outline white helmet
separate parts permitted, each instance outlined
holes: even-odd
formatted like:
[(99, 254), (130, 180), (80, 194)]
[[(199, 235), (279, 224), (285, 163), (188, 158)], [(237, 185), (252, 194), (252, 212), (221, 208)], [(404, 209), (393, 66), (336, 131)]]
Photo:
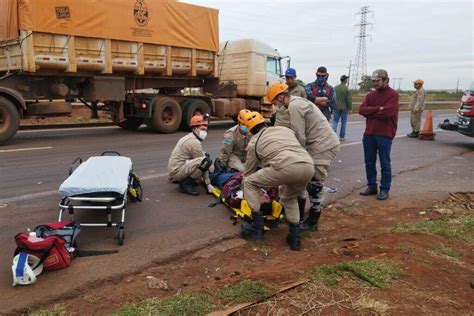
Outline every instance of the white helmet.
[(40, 264), (40, 259), (37, 257), (27, 253), (21, 252), (13, 258), (12, 270), (13, 276), (13, 286), (16, 286), (17, 284), (24, 285), (28, 285), (36, 282), (37, 276), (40, 275), (43, 269), (43, 264)]

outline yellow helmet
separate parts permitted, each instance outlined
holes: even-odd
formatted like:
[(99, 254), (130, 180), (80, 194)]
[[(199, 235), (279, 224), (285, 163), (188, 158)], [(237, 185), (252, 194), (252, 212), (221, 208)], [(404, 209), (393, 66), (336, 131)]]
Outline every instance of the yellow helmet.
[(265, 122), (265, 120), (261, 114), (257, 112), (246, 111), (242, 110), (239, 114), (238, 118), (240, 123), (246, 126), (249, 131), (250, 131), (257, 125)]
[(281, 83), (277, 82), (279, 83), (275, 83), (268, 88), (267, 93), (267, 99), (271, 102), (273, 101), (275, 97), (289, 89), (288, 85)]
[(251, 112), (251, 111), (247, 109), (242, 109), (239, 113), (237, 117), (238, 118), (238, 122), (241, 122), (239, 123), (244, 124), (243, 122), (246, 114), (252, 113)]
[(415, 84), (418, 84), (423, 85), (424, 83), (424, 81), (420, 79), (416, 79), (418, 80), (414, 81)]

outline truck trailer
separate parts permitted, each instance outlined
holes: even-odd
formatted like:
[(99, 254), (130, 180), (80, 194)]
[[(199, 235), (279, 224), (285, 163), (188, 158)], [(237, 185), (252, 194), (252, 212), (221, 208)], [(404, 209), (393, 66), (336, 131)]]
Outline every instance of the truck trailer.
[[(281, 79), (281, 56), (277, 50), (255, 39), (244, 39), (219, 43), (218, 10), (169, 0), (0, 0), (0, 129), (0, 144), (4, 144), (16, 134), (22, 118), (71, 114), (71, 102), (80, 102), (94, 111), (108, 111), (116, 124), (125, 129), (136, 129), (143, 124), (160, 133), (172, 133), (178, 129), (189, 130), (189, 119), (197, 112), (221, 118), (234, 117), (243, 108), (255, 109), (268, 118), (272, 113), (272, 106), (265, 98), (267, 86)], [(190, 90), (200, 92), (189, 94), (182, 92)]]

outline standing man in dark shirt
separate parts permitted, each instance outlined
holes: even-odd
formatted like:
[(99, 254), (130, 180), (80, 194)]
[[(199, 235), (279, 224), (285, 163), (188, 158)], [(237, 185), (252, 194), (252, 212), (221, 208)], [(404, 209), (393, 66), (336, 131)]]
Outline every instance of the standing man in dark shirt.
[[(392, 177), (390, 153), (391, 149), (392, 141), (396, 134), (398, 120), (399, 96), (395, 90), (389, 87), (389, 78), (386, 70), (380, 69), (374, 71), (371, 78), (375, 89), (374, 91), (369, 92), (359, 109), (359, 114), (366, 117), (366, 127), (363, 138), (363, 142), (365, 163), (368, 186), (365, 191), (359, 193), (364, 196), (377, 195), (377, 200), (385, 200), (389, 197), (389, 193)], [(377, 176), (376, 163), (378, 153), (381, 167), (381, 176), (380, 193), (377, 189)]]
[(333, 87), (327, 83), (328, 78), (329, 74), (326, 67), (322, 66), (317, 69), (316, 75), (316, 79), (314, 82), (308, 83), (305, 87), (308, 101), (309, 100), (316, 104), (328, 121), (330, 121), (332, 112), (335, 104), (336, 95)]

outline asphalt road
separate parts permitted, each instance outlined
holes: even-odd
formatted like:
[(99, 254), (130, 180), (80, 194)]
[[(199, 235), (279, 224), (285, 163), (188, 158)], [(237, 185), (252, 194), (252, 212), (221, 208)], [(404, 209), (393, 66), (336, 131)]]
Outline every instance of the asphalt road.
[[(155, 134), (143, 129), (133, 132), (114, 127), (80, 129), (20, 131), (9, 145), (0, 147), (0, 256), (1, 260), (0, 269), (0, 313), (24, 307), (54, 296), (75, 295), (71, 290), (81, 288), (140, 269), (151, 264), (179, 256), (188, 251), (203, 247), (214, 241), (234, 236), (240, 229), (229, 220), (230, 213), (221, 205), (211, 209), (207, 205), (215, 200), (203, 192), (200, 197), (190, 197), (179, 193), (176, 185), (168, 183), (166, 169), (169, 155), (176, 142), (184, 133), (165, 135)], [(141, 203), (129, 204), (126, 217), (126, 243), (119, 248), (115, 239), (117, 229), (95, 228), (84, 228), (79, 238), (79, 248), (99, 250), (118, 249), (118, 254), (75, 259), (71, 267), (65, 270), (41, 274), (36, 284), (26, 287), (11, 288), (11, 261), (15, 234), (44, 223), (57, 220), (59, 196), (56, 190), (67, 176), (70, 163), (78, 157), (87, 158), (101, 153), (106, 150), (114, 150), (132, 158), (135, 170), (141, 178), (145, 191), (145, 200)], [(408, 113), (403, 111), (400, 115), (398, 135), (392, 148), (392, 167), (395, 175), (404, 173), (451, 158), (474, 149), (474, 139), (453, 132), (437, 131), (436, 142), (421, 141), (404, 137), (410, 130)], [(361, 138), (365, 126), (363, 118), (358, 115), (351, 115), (345, 142), (332, 166), (327, 186), (336, 187), (339, 192), (326, 195), (329, 201), (343, 197), (365, 186), (365, 176)], [(223, 133), (232, 123), (220, 123), (212, 126), (207, 139), (202, 145), (215, 158), (219, 150)], [(78, 213), (77, 221), (106, 220), (99, 211)], [(454, 110), (434, 112), (434, 127), (446, 117), (453, 116)], [(396, 176), (393, 185), (397, 186)]]

